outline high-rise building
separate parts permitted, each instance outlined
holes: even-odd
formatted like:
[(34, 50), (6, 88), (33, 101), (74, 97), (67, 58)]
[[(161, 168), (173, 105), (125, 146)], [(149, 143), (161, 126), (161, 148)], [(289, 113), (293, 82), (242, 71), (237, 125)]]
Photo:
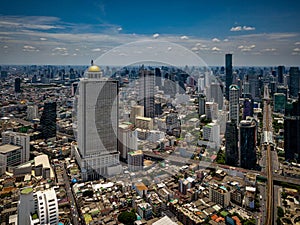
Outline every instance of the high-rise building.
[(138, 105), (134, 105), (136, 106), (132, 106), (130, 114), (130, 122), (133, 124), (135, 124), (136, 117), (144, 117), (144, 106)]
[(229, 119), (237, 124), (239, 123), (239, 88), (238, 86), (233, 84), (234, 85), (230, 85), (229, 90)]
[(210, 87), (210, 95), (211, 101), (218, 103), (218, 109), (221, 110), (222, 110), (223, 106), (223, 94), (220, 84), (216, 83), (212, 83)]
[(76, 97), (75, 108), (77, 111), (77, 132), (76, 132), (78, 146), (73, 146), (76, 159), (81, 169), (83, 180), (90, 180), (97, 179), (102, 176), (109, 176), (115, 174), (120, 173), (122, 169), (119, 162), (118, 141), (118, 81), (111, 79), (103, 78), (101, 70), (97, 65), (90, 66), (85, 74), (85, 78), (80, 79), (78, 90), (78, 94)]
[(218, 148), (219, 144), (220, 146), (220, 125), (214, 122), (208, 124), (203, 127), (203, 139), (212, 142), (214, 142)]
[(15, 91), (16, 93), (20, 93), (21, 91), (21, 79), (19, 78), (15, 78)]
[(226, 124), (226, 129), (225, 136), (226, 142), (225, 147), (226, 151), (225, 158), (226, 164), (232, 166), (238, 166), (238, 131), (236, 123), (232, 121), (228, 121)]
[(283, 113), (285, 112), (286, 100), (286, 95), (282, 93), (275, 93), (274, 96), (274, 112), (278, 112)]
[(9, 144), (19, 146), (21, 147), (21, 163), (25, 163), (25, 162), (29, 161), (30, 157), (30, 136), (26, 134), (22, 133), (15, 132), (9, 131), (4, 131), (6, 132), (2, 132), (2, 144)]
[(290, 96), (293, 97), (297, 97), (300, 89), (300, 72), (298, 67), (290, 67), (289, 74), (290, 75), (289, 84)]
[(250, 117), (249, 116), (246, 120), (242, 120), (240, 123), (239, 128), (239, 155), (240, 167), (247, 169), (251, 169), (255, 168), (256, 164), (256, 151), (257, 131), (257, 123), (254, 118)]
[(233, 74), (231, 73), (233, 73), (232, 64), (232, 54), (226, 54), (225, 57), (225, 68), (226, 84), (226, 89), (225, 87), (226, 94), (225, 96), (228, 101), (229, 99), (229, 88), (231, 84), (232, 86), (232, 81), (233, 77), (232, 79)]
[(58, 225), (58, 203), (55, 191), (53, 188), (42, 191), (38, 191), (34, 193), (32, 187), (27, 187), (20, 190), (20, 198), (18, 206), (18, 224), (26, 225), (41, 224)]
[(204, 115), (205, 113), (205, 106), (206, 100), (205, 95), (201, 94), (199, 94), (198, 99), (198, 106), (199, 104), (198, 112), (199, 116)]
[(143, 170), (144, 162), (144, 156), (143, 151), (139, 150), (135, 151), (128, 152), (128, 169), (131, 171), (139, 171)]
[(209, 188), (209, 200), (216, 203), (221, 205), (223, 207), (227, 207), (229, 205), (230, 201), (230, 193), (227, 189), (226, 187), (222, 186), (218, 186), (218, 187), (211, 185)]
[(277, 70), (278, 78), (278, 82), (279, 84), (283, 84), (283, 76), (285, 72), (285, 67), (283, 66), (278, 66)]
[(119, 142), (118, 145), (118, 149), (120, 153), (120, 158), (125, 161), (127, 161), (128, 152), (134, 151), (137, 150), (138, 147), (137, 142), (137, 131), (131, 129), (132, 125), (126, 124), (120, 124), (119, 126), (118, 133), (119, 131), (118, 138)]
[(20, 146), (18, 146), (7, 144), (3, 144), (5, 145), (0, 145), (0, 176), (1, 176), (6, 172), (8, 167), (12, 167), (21, 164), (21, 151), (22, 151)]
[(56, 102), (48, 102), (44, 104), (44, 108), (40, 121), (41, 129), (43, 138), (46, 139), (55, 138), (56, 136), (56, 116), (57, 118), (56, 109)]
[(216, 120), (218, 117), (218, 104), (213, 102), (206, 102), (205, 105), (205, 112), (206, 118), (212, 120)]
[(284, 139), (285, 159), (287, 160), (291, 160), (296, 159), (299, 163), (300, 161), (300, 92), (298, 95), (298, 100), (294, 102), (293, 101), (292, 108), (288, 113), (286, 110), (286, 114), (284, 118)]
[(245, 120), (248, 116), (253, 117), (253, 107), (254, 103), (252, 99), (248, 98), (245, 98), (243, 104), (243, 115), (242, 119)]
[(38, 118), (38, 106), (36, 105), (28, 105), (27, 108), (27, 120), (32, 121), (34, 119)]
[(139, 89), (139, 105), (145, 106), (144, 107), (144, 116), (147, 117), (154, 118), (155, 112), (154, 90), (155, 80), (155, 76), (153, 72), (149, 70), (143, 69), (140, 70)]

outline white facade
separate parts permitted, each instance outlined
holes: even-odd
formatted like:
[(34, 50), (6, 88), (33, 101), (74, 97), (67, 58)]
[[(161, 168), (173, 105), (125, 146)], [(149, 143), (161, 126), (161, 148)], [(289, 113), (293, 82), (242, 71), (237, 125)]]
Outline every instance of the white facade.
[(120, 157), (126, 160), (128, 152), (132, 151), (133, 150), (137, 150), (138, 146), (138, 140), (137, 136), (138, 136), (137, 132), (135, 129), (134, 131), (130, 129), (130, 125), (122, 124), (119, 126), (118, 132), (119, 132), (118, 136), (119, 140), (118, 148), (120, 153)]
[(15, 132), (9, 131), (4, 131), (6, 132), (2, 132), (2, 144), (10, 144), (20, 146), (22, 147), (21, 154), (21, 164), (26, 162), (29, 161), (30, 155), (30, 136), (26, 134), (22, 133)]
[(30, 105), (28, 106), (27, 107), (27, 120), (31, 121), (32, 120), (36, 118), (38, 118), (38, 106), (36, 105)]
[(239, 87), (236, 85), (231, 85), (229, 88), (229, 120), (234, 121), (235, 121), (236, 124), (239, 124), (239, 91)]
[(165, 133), (161, 131), (155, 130), (151, 130), (149, 133), (148, 140), (153, 143), (155, 143), (159, 141), (161, 139), (165, 137)]
[(118, 137), (118, 84), (116, 80), (101, 78), (102, 74), (99, 67), (95, 66), (91, 66), (86, 74), (86, 77), (81, 79), (79, 84), (76, 110), (77, 108), (77, 140), (78, 146), (76, 156), (78, 162), (83, 173), (82, 175), (84, 180), (89, 179), (94, 179), (101, 175), (108, 175), (108, 167), (119, 166)]
[[(54, 188), (49, 189), (42, 191), (38, 191), (34, 194), (32, 188), (28, 187), (21, 190), (20, 200), (18, 206), (18, 221), (19, 225), (34, 225), (41, 224), (58, 225), (58, 203), (56, 195)], [(33, 217), (34, 213), (37, 217)]]
[(220, 145), (220, 125), (216, 124), (218, 123), (212, 122), (214, 123), (210, 123), (203, 127), (203, 138), (208, 141), (213, 142), (218, 146)]

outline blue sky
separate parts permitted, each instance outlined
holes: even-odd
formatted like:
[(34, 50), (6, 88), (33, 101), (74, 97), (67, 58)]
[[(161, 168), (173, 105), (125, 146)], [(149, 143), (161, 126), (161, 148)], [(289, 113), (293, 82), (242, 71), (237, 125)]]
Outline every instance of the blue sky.
[(224, 65), (224, 54), (229, 52), (234, 54), (234, 65), (299, 65), (300, 59), (300, 2), (295, 0), (279, 1), (245, 1), (241, 0), (225, 1), (180, 0), (166, 1), (161, 0), (143, 1), (108, 0), (100, 1), (58, 0), (46, 1), (20, 0), (12, 1), (2, 0), (0, 11), (0, 47), (1, 51), (0, 64), (88, 64), (91, 58), (96, 58), (117, 46), (136, 41), (153, 40), (166, 41), (182, 45), (200, 57), (209, 65)]

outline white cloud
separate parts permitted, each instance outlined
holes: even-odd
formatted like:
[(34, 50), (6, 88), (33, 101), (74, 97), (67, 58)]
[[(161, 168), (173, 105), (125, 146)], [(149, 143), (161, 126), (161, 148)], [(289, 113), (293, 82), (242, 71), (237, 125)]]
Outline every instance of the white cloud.
[(252, 49), (256, 47), (256, 46), (257, 45), (253, 44), (248, 46), (242, 45), (238, 46), (237, 48), (241, 50), (243, 52), (247, 51), (251, 51)]
[(41, 37), (40, 40), (42, 41), (46, 41), (48, 39), (46, 38)]
[(300, 45), (300, 40), (299, 42), (295, 42), (294, 44), (296, 45)]
[(217, 38), (213, 38), (212, 41), (213, 42), (219, 42), (221, 41)]
[(200, 50), (196, 47), (194, 47), (190, 50), (195, 51), (197, 51)]
[(153, 34), (153, 38), (155, 38), (155, 39), (159, 37), (160, 35), (158, 33), (154, 33), (156, 34)]
[(237, 27), (233, 27), (229, 30), (232, 31), (241, 31), (242, 29), (242, 27), (240, 26), (235, 26)]
[(28, 45), (24, 45), (23, 47), (23, 51), (26, 52), (39, 52), (39, 48), (38, 50), (36, 47)]
[(247, 26), (235, 26), (237, 27), (233, 27), (229, 30), (234, 32), (239, 31), (250, 31), (255, 30), (255, 27)]
[(190, 38), (188, 37), (184, 35), (185, 36), (181, 36), (180, 39), (183, 40), (188, 40)]
[(255, 27), (247, 26), (243, 26), (243, 30), (248, 31), (256, 30), (255, 29)]
[(293, 51), (296, 52), (300, 52), (300, 48), (294, 48)]
[(227, 39), (222, 40), (225, 42), (228, 42), (230, 40), (226, 38)]
[(53, 49), (51, 50), (53, 51), (67, 51), (67, 48), (63, 47), (57, 47)]
[(91, 50), (94, 52), (100, 52), (102, 50), (100, 48), (96, 48)]
[(274, 52), (278, 49), (274, 48), (266, 48), (261, 51), (263, 52)]
[(172, 47), (168, 47), (168, 51), (171, 51), (172, 49)]
[(7, 49), (9, 47), (6, 45), (2, 47), (5, 49)]
[(116, 29), (119, 31), (122, 31), (123, 29), (124, 28), (120, 27)]
[(215, 51), (220, 51), (221, 49), (217, 47), (214, 47), (210, 50)]

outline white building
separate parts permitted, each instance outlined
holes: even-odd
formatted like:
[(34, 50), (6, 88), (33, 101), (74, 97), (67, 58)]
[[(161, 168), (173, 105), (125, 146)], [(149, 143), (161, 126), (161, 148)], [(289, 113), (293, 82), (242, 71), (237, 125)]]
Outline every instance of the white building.
[(22, 148), (21, 153), (21, 163), (25, 163), (25, 162), (29, 161), (30, 155), (30, 136), (26, 134), (22, 133), (15, 132), (9, 131), (4, 131), (6, 132), (2, 132), (2, 144), (10, 144), (14, 145), (19, 146)]
[(205, 114), (207, 119), (216, 120), (218, 116), (218, 104), (213, 102), (206, 102), (205, 105)]
[(151, 130), (149, 133), (148, 140), (153, 143), (156, 143), (161, 139), (165, 137), (165, 133), (161, 131), (155, 130)]
[(138, 146), (138, 135), (136, 130), (132, 130), (131, 127), (131, 125), (127, 124), (120, 124), (119, 127), (118, 132), (119, 132), (118, 136), (119, 140), (118, 148), (120, 153), (120, 157), (124, 159), (125, 160), (127, 160), (127, 156), (128, 152), (135, 150), (137, 150)]
[(218, 104), (218, 109), (221, 110), (222, 110), (223, 106), (223, 95), (222, 90), (219, 83), (212, 83), (210, 86), (210, 100)]
[(102, 73), (99, 66), (91, 65), (85, 75), (80, 81), (78, 89), (78, 94), (76, 97), (75, 108), (77, 111), (77, 140), (78, 146), (74, 146), (74, 154), (81, 169), (83, 180), (93, 179), (97, 179), (101, 176), (109, 175), (108, 176), (114, 175), (111, 173), (121, 173), (122, 168), (119, 162), (118, 141), (118, 82), (115, 80), (102, 78)]
[(234, 85), (230, 85), (229, 90), (229, 120), (233, 121), (237, 124), (239, 124), (239, 87), (237, 85), (233, 84)]
[(34, 119), (38, 118), (38, 106), (36, 105), (28, 105), (27, 108), (27, 120), (32, 121)]
[(34, 225), (41, 224), (58, 225), (58, 203), (55, 191), (53, 188), (42, 191), (38, 191), (34, 193), (32, 187), (28, 187), (21, 189), (20, 198), (18, 205), (18, 225)]
[(210, 123), (203, 127), (203, 136), (204, 140), (209, 140), (207, 141), (214, 142), (218, 147), (220, 144), (220, 125), (216, 124), (218, 123), (212, 122), (214, 123)]
[(6, 172), (7, 168), (7, 167), (14, 166), (21, 164), (21, 147), (8, 144), (5, 144), (0, 146), (0, 176)]

